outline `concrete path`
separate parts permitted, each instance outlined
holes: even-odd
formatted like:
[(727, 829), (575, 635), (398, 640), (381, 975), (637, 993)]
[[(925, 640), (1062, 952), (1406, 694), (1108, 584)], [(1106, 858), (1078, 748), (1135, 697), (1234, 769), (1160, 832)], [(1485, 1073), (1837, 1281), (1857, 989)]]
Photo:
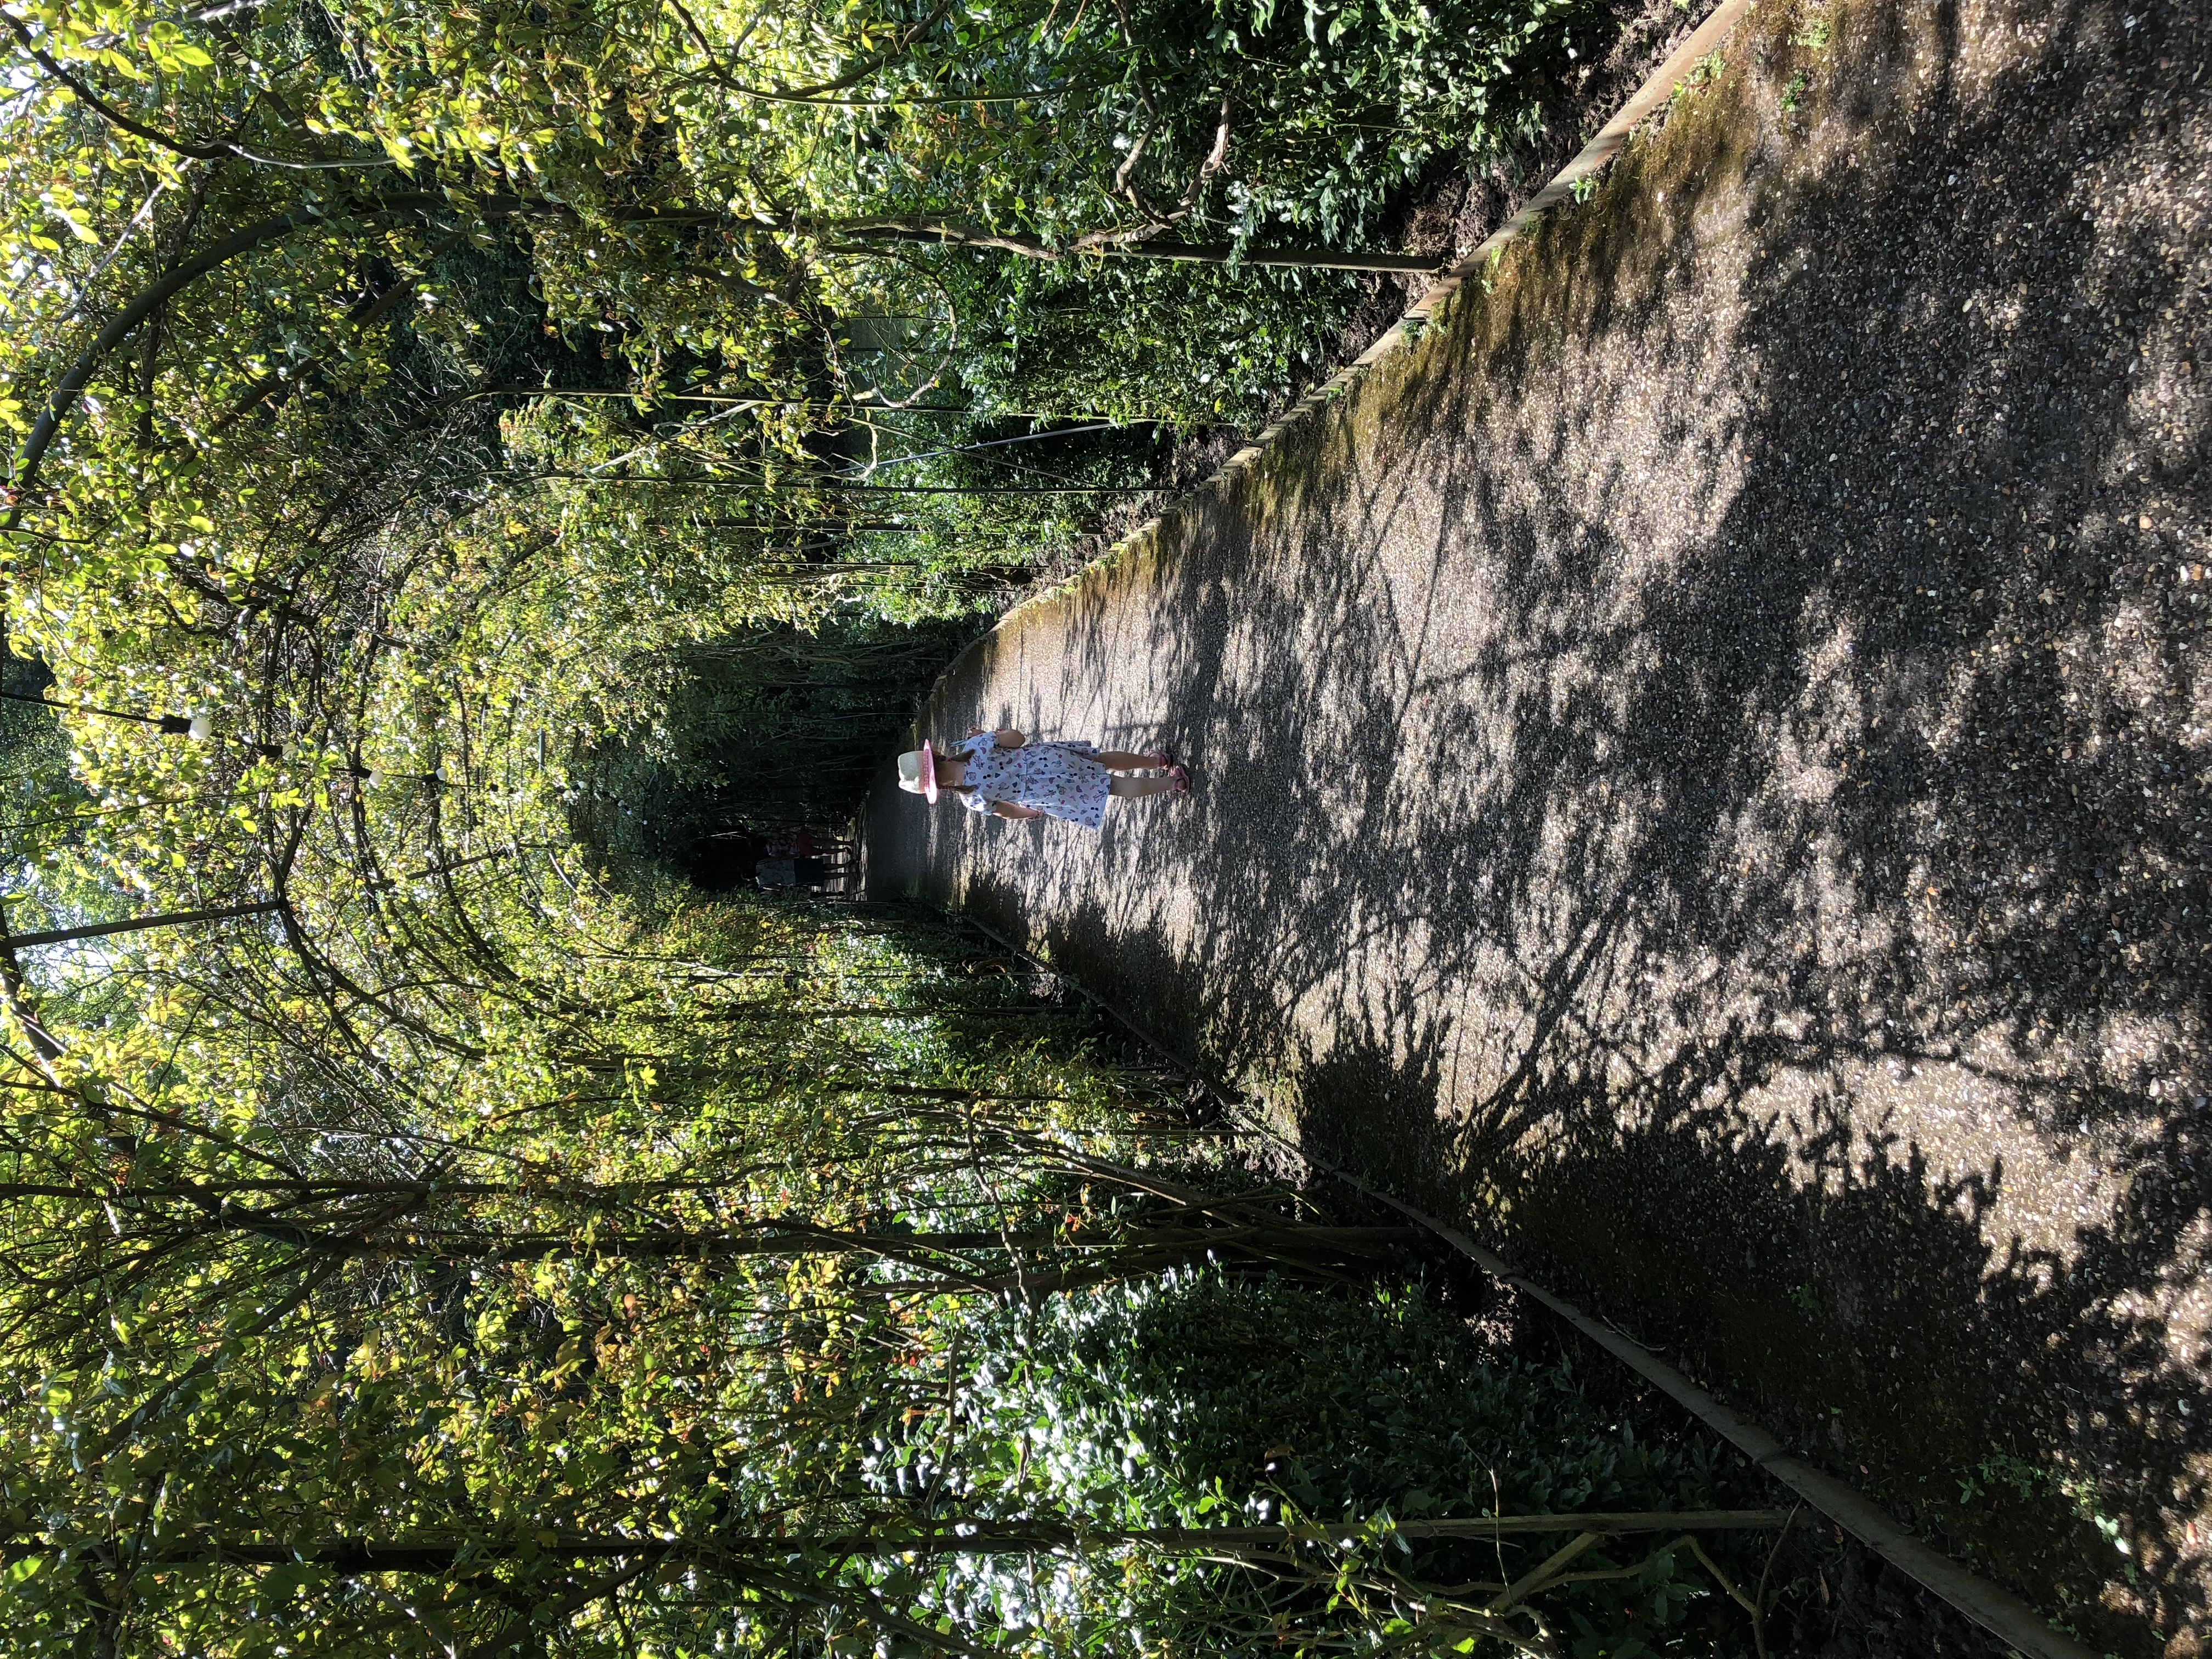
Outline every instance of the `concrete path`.
[(1588, 205), (1557, 215), (1421, 343), (1068, 598), (1023, 610), (955, 668), (929, 713), (940, 735), (994, 722), (1134, 748), (1166, 738), (1198, 770), (1190, 801), (1115, 805), (1105, 834), (982, 821), (878, 789), (866, 835), (871, 886), (964, 907), (1120, 1003), (1194, 1062), (1272, 1101), (1297, 1133), (1472, 1226), (2094, 1640), (2122, 1653), (2197, 1653), (2212, 1540), (2204, 1252), (2212, 1228), (2206, 763), (2212, 744), (2204, 359), (2212, 271), (2212, 46), (2204, 6), (1761, 4), (1717, 81), (1689, 93)]

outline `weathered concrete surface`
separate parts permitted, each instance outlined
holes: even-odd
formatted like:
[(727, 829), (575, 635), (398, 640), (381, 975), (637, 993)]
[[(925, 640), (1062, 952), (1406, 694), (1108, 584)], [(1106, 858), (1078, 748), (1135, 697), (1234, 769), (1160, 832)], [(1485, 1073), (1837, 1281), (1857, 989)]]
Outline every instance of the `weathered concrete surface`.
[(2115, 1651), (2193, 1653), (2208, 1547), (2207, 1146), (2208, 746), (2204, 341), (2212, 89), (2205, 8), (1867, 3), (1760, 13), (1718, 82), (1692, 94), (1588, 206), (1558, 216), (1422, 343), (1070, 597), (1019, 612), (955, 669), (931, 712), (945, 736), (981, 720), (1139, 748), (1164, 736), (1198, 771), (1192, 800), (1115, 805), (1105, 833), (983, 823), (878, 789), (866, 838), (872, 887), (964, 906), (1112, 998), (1195, 1062), (1273, 1101), (1294, 1130), (1419, 1199), (1461, 1206), (1492, 1243), (1573, 1291)]

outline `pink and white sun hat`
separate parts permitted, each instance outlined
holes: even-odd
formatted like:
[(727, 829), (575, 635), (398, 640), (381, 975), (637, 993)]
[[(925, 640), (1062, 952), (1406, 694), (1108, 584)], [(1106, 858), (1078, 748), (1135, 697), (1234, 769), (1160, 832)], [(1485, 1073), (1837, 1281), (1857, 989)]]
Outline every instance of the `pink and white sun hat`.
[(935, 765), (936, 757), (932, 743), (926, 738), (919, 750), (902, 752), (897, 760), (900, 787), (910, 793), (920, 793), (933, 805), (938, 800), (939, 793)]

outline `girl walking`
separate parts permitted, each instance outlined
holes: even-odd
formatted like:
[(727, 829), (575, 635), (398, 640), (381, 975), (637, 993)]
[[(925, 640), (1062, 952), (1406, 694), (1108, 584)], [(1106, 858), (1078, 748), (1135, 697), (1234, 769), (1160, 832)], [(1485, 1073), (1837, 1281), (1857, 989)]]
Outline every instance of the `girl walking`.
[[(1190, 790), (1189, 774), (1164, 749), (1147, 754), (1101, 750), (1084, 741), (1030, 743), (1019, 730), (973, 728), (966, 741), (939, 751), (929, 742), (899, 757), (900, 787), (935, 803), (942, 790), (951, 790), (969, 810), (1012, 819), (1030, 819), (1050, 816), (1098, 830), (1109, 798), (1139, 799)], [(1140, 777), (1122, 775), (1157, 771), (1165, 775)]]

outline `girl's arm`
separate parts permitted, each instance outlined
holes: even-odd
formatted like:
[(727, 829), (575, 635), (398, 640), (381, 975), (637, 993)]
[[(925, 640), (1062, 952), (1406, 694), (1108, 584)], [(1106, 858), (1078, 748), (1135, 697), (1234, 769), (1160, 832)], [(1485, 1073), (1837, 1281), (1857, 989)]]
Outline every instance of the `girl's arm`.
[(1040, 818), (1047, 815), (1041, 811), (1009, 803), (994, 803), (992, 810), (997, 815), (1009, 819), (1022, 820)]
[[(1017, 728), (1000, 728), (991, 733), (997, 747), (1003, 749), (1013, 749), (1022, 747), (1026, 742), (1025, 735)], [(970, 727), (969, 736), (984, 735), (986, 728)]]

